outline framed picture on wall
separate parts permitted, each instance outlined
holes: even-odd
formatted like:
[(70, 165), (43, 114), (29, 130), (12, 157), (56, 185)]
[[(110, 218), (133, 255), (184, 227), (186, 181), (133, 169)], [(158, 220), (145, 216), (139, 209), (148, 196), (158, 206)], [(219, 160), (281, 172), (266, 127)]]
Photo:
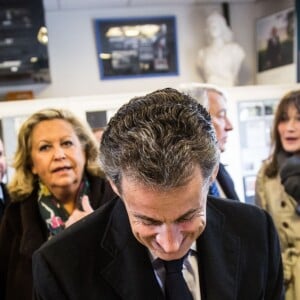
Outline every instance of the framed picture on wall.
[(163, 16), (159, 17), (128, 18), (116, 19), (98, 19), (94, 20), (98, 60), (101, 80), (111, 79), (130, 78), (153, 76), (163, 76), (178, 75), (177, 39), (176, 38), (176, 20), (174, 16)]
[(51, 82), (48, 48), (48, 33), (45, 20), (45, 13), (42, 0), (28, 0), (26, 1), (1, 1), (0, 26), (0, 87), (6, 88), (9, 86), (14, 87), (18, 85), (47, 84)]
[[(295, 8), (288, 8), (267, 16), (257, 19), (256, 24), (256, 47), (258, 83), (292, 83), (296, 82), (295, 53)], [(273, 82), (277, 78), (280, 82)]]

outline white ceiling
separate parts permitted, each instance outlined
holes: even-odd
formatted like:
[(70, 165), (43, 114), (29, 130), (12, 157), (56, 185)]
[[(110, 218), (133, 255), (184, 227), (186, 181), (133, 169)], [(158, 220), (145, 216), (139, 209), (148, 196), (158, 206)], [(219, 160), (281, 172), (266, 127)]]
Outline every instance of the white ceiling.
[[(188, 4), (207, 3), (207, 4), (220, 3), (224, 2), (224, 0), (43, 0), (44, 2), (45, 11), (58, 10), (86, 9), (100, 8), (105, 7), (128, 7), (150, 5), (161, 5), (180, 4), (184, 5)], [(232, 3), (244, 3), (255, 2), (258, 0), (227, 0), (227, 2)]]

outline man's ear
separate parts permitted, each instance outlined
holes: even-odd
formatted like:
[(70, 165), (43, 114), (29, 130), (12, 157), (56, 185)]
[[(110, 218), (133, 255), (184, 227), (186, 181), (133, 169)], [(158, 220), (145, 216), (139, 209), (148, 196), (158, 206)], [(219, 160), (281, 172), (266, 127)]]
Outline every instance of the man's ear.
[(211, 176), (211, 183), (216, 179), (218, 172), (219, 168), (219, 164), (217, 164), (214, 168), (213, 172)]
[(121, 197), (120, 194), (120, 192), (119, 192), (117, 187), (114, 183), (109, 177), (108, 180), (114, 192), (120, 197)]

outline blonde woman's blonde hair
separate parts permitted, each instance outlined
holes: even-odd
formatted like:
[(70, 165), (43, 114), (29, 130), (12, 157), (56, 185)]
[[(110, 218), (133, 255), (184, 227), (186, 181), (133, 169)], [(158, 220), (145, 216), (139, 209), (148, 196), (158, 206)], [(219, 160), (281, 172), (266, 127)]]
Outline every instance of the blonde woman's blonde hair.
[(64, 109), (46, 108), (48, 109), (43, 109), (33, 114), (22, 124), (18, 134), (17, 147), (13, 160), (13, 165), (15, 171), (11, 180), (8, 185), (9, 192), (12, 199), (12, 201), (21, 201), (30, 195), (36, 186), (38, 181), (38, 176), (32, 173), (32, 160), (31, 156), (32, 142), (32, 132), (36, 125), (43, 121), (58, 119), (68, 122), (73, 128), (85, 152), (86, 158), (86, 163), (85, 170), (87, 174), (98, 176), (104, 176), (99, 164), (99, 147), (90, 127), (79, 120), (71, 111)]

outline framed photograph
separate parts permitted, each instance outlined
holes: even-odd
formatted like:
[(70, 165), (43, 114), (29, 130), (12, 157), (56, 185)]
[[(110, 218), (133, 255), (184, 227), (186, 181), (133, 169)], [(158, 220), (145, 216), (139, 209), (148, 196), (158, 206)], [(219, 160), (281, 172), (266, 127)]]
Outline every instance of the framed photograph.
[(256, 25), (256, 41), (257, 63), (257, 72), (259, 73), (294, 64), (295, 56), (295, 43), (294, 45), (295, 37), (295, 16), (294, 8), (289, 8), (264, 17), (257, 20)]
[(1, 1), (0, 26), (0, 88), (14, 87), (18, 85), (49, 84), (51, 81), (48, 48), (48, 32), (46, 26), (44, 9), (42, 0), (31, 0), (29, 1)]
[(100, 76), (102, 80), (110, 79), (131, 78), (153, 76), (163, 76), (178, 75), (177, 47), (176, 32), (176, 20), (174, 16), (163, 16), (161, 17), (127, 18), (117, 19), (96, 19), (94, 22), (95, 29)]

